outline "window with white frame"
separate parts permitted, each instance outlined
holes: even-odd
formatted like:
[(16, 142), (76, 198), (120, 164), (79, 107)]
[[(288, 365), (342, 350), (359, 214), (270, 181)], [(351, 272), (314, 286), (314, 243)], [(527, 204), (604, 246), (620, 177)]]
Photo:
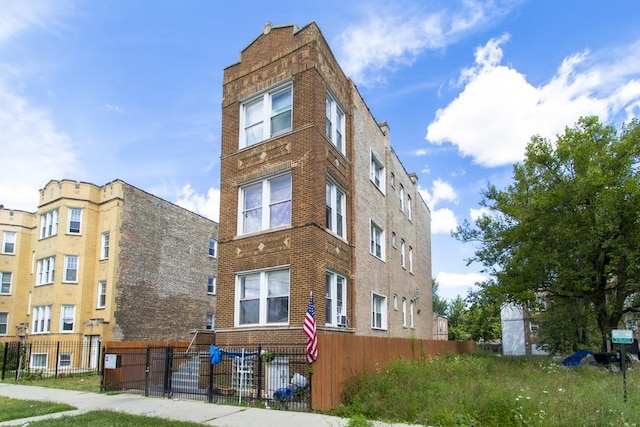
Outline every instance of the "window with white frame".
[(70, 353), (60, 353), (59, 357), (58, 366), (60, 368), (70, 368), (72, 364), (72, 354)]
[(289, 318), (290, 274), (289, 267), (280, 269), (266, 270), (237, 275), (236, 284), (236, 321), (238, 325), (255, 325), (288, 324)]
[(392, 172), (391, 171), (390, 178), (390, 184), (392, 188), (395, 188), (395, 174)]
[(380, 227), (374, 222), (370, 220), (370, 253), (375, 256), (379, 258), (384, 260), (385, 254), (385, 243), (384, 230)]
[(397, 248), (396, 235), (396, 233), (394, 232), (392, 232), (391, 239), (392, 246), (393, 248)]
[(12, 272), (0, 272), (0, 294), (4, 295), (8, 295), (12, 293), (11, 292)]
[(408, 220), (412, 220), (412, 199), (410, 195), (407, 195), (407, 205), (406, 207)]
[(47, 368), (48, 360), (48, 354), (46, 353), (32, 353), (30, 357), (30, 368), (33, 369), (45, 369)]
[(374, 329), (387, 329), (387, 298), (384, 296), (376, 293), (372, 293), (372, 312), (371, 327)]
[(100, 258), (101, 260), (108, 259), (109, 257), (110, 232), (106, 232), (101, 234), (101, 243)]
[(213, 239), (209, 239), (208, 246), (208, 256), (214, 258), (218, 257), (217, 256), (217, 240)]
[(397, 294), (394, 294), (393, 299), (393, 309), (397, 311), (398, 309), (398, 298)]
[(15, 232), (7, 231), (3, 231), (2, 252), (4, 254), (15, 254), (16, 234)]
[(405, 208), (404, 203), (404, 188), (402, 184), (401, 183), (399, 187), (400, 201), (400, 211), (404, 212)]
[(345, 145), (344, 141), (345, 129), (345, 115), (344, 110), (340, 107), (335, 98), (332, 94), (327, 93), (326, 106), (326, 135), (341, 153), (345, 154)]
[(208, 276), (207, 283), (207, 294), (211, 295), (215, 295), (216, 293), (216, 277), (212, 276)]
[(327, 271), (325, 277), (325, 322), (327, 326), (348, 326), (348, 321), (346, 309), (347, 286), (346, 277), (331, 271)]
[(100, 309), (104, 309), (106, 306), (107, 281), (98, 281), (97, 292), (97, 301), (96, 308)]
[(407, 301), (405, 297), (403, 297), (402, 300), (402, 326), (405, 327), (407, 326)]
[(410, 327), (413, 328), (415, 327), (414, 318), (414, 309), (415, 305), (414, 301), (411, 301), (410, 304), (410, 313), (409, 311), (410, 317)]
[(0, 312), (0, 335), (7, 335), (8, 327), (8, 312)]
[(36, 282), (36, 286), (41, 285), (53, 283), (54, 279), (55, 267), (55, 257), (51, 256), (46, 258), (40, 259), (37, 261)]
[(401, 239), (401, 249), (400, 253), (401, 259), (401, 266), (402, 268), (406, 268), (405, 257), (405, 243), (404, 239)]
[(215, 326), (215, 317), (214, 313), (210, 312), (207, 312), (206, 314), (205, 325), (205, 329), (209, 330), (213, 330)]
[(64, 255), (64, 271), (63, 280), (64, 282), (77, 283), (78, 279), (78, 271), (79, 257), (76, 255)]
[(384, 165), (377, 157), (372, 151), (370, 155), (371, 156), (370, 177), (371, 180), (378, 189), (384, 193), (385, 191), (385, 169)]
[(289, 131), (292, 129), (292, 87), (290, 82), (288, 84), (260, 94), (243, 103), (241, 107), (241, 119), (240, 148), (248, 147), (270, 138)]
[(81, 229), (82, 209), (78, 208), (73, 208), (69, 207), (68, 210), (68, 222), (67, 233), (72, 234), (81, 234)]
[(345, 221), (346, 199), (345, 192), (335, 183), (332, 180), (328, 179), (326, 185), (326, 228), (339, 236), (344, 238), (346, 234), (345, 231), (346, 226)]
[(58, 209), (54, 209), (41, 215), (40, 238), (44, 238), (52, 236), (57, 234), (58, 222)]
[(533, 320), (532, 318), (529, 323), (529, 328), (531, 332), (537, 332), (539, 328), (539, 324), (537, 320)]
[(409, 247), (408, 256), (409, 272), (413, 273), (413, 249), (410, 245)]
[(51, 326), (51, 305), (44, 306), (33, 306), (33, 316), (32, 333), (34, 334), (49, 333)]
[(75, 305), (61, 305), (60, 316), (60, 332), (66, 333), (67, 332), (73, 332), (74, 328), (75, 309)]
[(291, 173), (287, 173), (272, 177), (240, 187), (240, 203), (239, 234), (244, 234), (274, 228), (291, 224)]

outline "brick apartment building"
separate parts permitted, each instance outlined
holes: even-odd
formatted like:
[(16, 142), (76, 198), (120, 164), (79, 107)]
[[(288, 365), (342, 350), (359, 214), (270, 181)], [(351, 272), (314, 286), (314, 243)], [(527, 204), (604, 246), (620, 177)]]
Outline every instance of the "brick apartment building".
[(38, 210), (34, 213), (0, 208), (0, 236), (3, 240), (0, 255), (0, 340), (15, 341), (20, 334), (26, 332), (30, 341), (54, 341), (96, 343), (101, 340), (190, 340), (194, 330), (206, 332), (213, 329), (215, 317), (218, 224), (119, 180), (101, 186), (67, 180), (58, 181), (52, 180), (41, 190)]
[(240, 62), (225, 68), (223, 82), (218, 289), (218, 305), (216, 313), (216, 343), (220, 345), (253, 344), (300, 344), (306, 342), (301, 328), (310, 295), (314, 295), (319, 335), (327, 333), (432, 339), (434, 327), (431, 294), (430, 212), (418, 191), (417, 176), (406, 171), (391, 146), (389, 125), (376, 121), (353, 83), (342, 71), (316, 23), (303, 27), (266, 25), (262, 33), (240, 53)]

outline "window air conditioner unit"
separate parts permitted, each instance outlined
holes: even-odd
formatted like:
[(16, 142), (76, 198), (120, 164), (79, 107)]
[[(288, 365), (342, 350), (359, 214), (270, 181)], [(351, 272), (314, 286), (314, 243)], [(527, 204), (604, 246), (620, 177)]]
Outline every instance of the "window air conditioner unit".
[(337, 325), (341, 327), (347, 327), (348, 325), (348, 320), (346, 315), (338, 315), (337, 318)]

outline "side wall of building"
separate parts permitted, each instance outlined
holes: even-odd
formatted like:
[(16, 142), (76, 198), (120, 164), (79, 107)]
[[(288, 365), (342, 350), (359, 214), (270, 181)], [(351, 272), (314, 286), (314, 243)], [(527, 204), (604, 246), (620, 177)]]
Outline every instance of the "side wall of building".
[(114, 339), (119, 340), (190, 340), (191, 330), (204, 329), (207, 312), (215, 312), (216, 296), (207, 294), (207, 276), (216, 274), (217, 259), (208, 255), (208, 241), (217, 237), (217, 224), (209, 220), (127, 184), (123, 189), (124, 199), (121, 218), (119, 249), (119, 266), (116, 285)]

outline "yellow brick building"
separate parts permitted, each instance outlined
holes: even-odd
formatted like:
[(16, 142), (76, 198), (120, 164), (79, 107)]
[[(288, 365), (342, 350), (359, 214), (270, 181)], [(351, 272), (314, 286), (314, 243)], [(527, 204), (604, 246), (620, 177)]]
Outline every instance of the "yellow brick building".
[[(37, 211), (33, 213), (4, 208), (0, 210), (0, 341), (15, 341), (26, 336), (27, 342), (76, 342), (85, 344), (84, 355), (73, 359), (92, 366), (96, 361), (101, 340), (189, 340), (195, 331), (213, 331), (215, 318), (217, 261), (217, 223), (143, 191), (120, 180), (113, 181), (102, 186), (68, 180), (52, 180), (41, 190)], [(44, 356), (39, 364), (46, 363)]]

